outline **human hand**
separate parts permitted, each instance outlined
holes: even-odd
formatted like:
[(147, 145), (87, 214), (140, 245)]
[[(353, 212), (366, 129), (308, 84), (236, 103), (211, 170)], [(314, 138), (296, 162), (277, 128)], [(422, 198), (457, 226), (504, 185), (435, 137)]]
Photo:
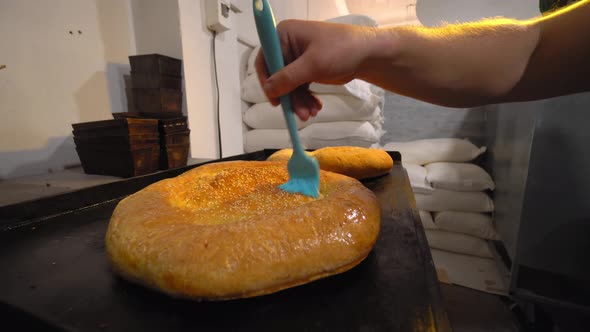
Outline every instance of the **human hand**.
[(313, 82), (325, 84), (344, 84), (355, 78), (361, 65), (366, 59), (369, 53), (369, 41), (376, 31), (372, 28), (321, 22), (293, 20), (287, 20), (279, 23), (277, 28), (285, 62), (285, 67), (270, 77), (261, 49), (256, 59), (256, 69), (262, 87), (267, 97), (274, 106), (279, 105), (279, 97), (291, 93), (293, 110), (301, 120), (306, 121), (311, 116), (315, 116), (320, 110), (323, 104), (309, 91), (309, 84)]

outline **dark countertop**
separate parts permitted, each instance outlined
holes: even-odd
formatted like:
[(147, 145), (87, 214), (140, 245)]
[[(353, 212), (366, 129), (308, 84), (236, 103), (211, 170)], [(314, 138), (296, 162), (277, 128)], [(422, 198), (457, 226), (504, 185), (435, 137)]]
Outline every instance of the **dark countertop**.
[(0, 233), (0, 307), (5, 322), (25, 322), (30, 325), (45, 323), (62, 329), (76, 331), (167, 331), (186, 330), (297, 331), (444, 331), (450, 330), (432, 260), (415, 206), (407, 175), (401, 164), (397, 163), (389, 175), (363, 183), (376, 193), (382, 206), (382, 229), (375, 248), (363, 262), (348, 272), (273, 294), (249, 299), (220, 302), (194, 302), (175, 299), (127, 282), (114, 276), (108, 264), (104, 246), (104, 236), (110, 216), (118, 200), (113, 200), (73, 212), (48, 218), (16, 228), (5, 228)]

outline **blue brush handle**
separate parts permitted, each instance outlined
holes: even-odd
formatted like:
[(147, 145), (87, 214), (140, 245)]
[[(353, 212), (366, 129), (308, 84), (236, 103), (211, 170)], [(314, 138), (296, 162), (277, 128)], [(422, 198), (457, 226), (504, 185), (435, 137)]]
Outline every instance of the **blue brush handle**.
[[(284, 61), (278, 33), (276, 29), (276, 22), (271, 7), (267, 0), (253, 0), (253, 9), (256, 26), (270, 76), (284, 67)], [(289, 132), (291, 140), (293, 144), (294, 152), (304, 152), (300, 142), (294, 115), (292, 108), (290, 95), (285, 95), (280, 97), (280, 101)]]

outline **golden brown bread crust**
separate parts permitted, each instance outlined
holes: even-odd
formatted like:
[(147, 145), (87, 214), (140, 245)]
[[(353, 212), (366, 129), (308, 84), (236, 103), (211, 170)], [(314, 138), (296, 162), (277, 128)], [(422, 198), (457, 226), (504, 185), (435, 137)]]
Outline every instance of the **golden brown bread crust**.
[[(320, 149), (307, 153), (317, 158), (321, 169), (349, 176), (358, 179), (364, 179), (384, 175), (390, 172), (393, 165), (393, 160), (386, 151), (378, 149), (367, 148), (348, 146), (335, 146)], [(282, 149), (269, 156), (268, 161), (288, 161), (292, 154), (292, 149)]]
[[(267, 158), (267, 161), (288, 161), (291, 157), (293, 150), (289, 148), (287, 149), (282, 149), (278, 151), (275, 152)], [(313, 155), (313, 153), (311, 152), (305, 152), (309, 155)]]
[(174, 178), (157, 182), (121, 201), (115, 209), (106, 233), (106, 248), (114, 270), (123, 277), (178, 297), (216, 300), (256, 296), (270, 293), (348, 270), (364, 259), (372, 248), (378, 236), (380, 224), (380, 209), (373, 193), (356, 180), (334, 173), (321, 171), (320, 199), (282, 192), (277, 186), (287, 181), (288, 175), (283, 163), (234, 161), (204, 165)]
[(314, 155), (317, 159), (322, 169), (346, 175), (358, 179), (362, 179), (380, 176), (389, 173), (393, 165), (393, 161), (387, 152), (383, 150), (358, 147), (342, 146), (337, 147), (331, 147), (320, 149), (315, 151)]

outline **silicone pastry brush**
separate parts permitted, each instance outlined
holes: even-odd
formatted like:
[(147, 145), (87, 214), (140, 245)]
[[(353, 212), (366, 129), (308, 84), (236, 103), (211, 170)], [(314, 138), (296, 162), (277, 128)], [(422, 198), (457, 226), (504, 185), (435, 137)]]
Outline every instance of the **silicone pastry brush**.
[[(308, 196), (319, 197), (319, 165), (316, 159), (306, 154), (301, 145), (292, 108), (290, 95), (285, 95), (280, 97), (280, 101), (292, 144), (293, 144), (293, 153), (287, 165), (289, 176), (289, 181), (279, 187), (287, 192), (296, 193), (300, 193)], [(253, 0), (253, 9), (256, 26), (269, 73), (271, 75), (284, 67), (284, 60), (274, 17), (273, 12), (267, 0)]]

